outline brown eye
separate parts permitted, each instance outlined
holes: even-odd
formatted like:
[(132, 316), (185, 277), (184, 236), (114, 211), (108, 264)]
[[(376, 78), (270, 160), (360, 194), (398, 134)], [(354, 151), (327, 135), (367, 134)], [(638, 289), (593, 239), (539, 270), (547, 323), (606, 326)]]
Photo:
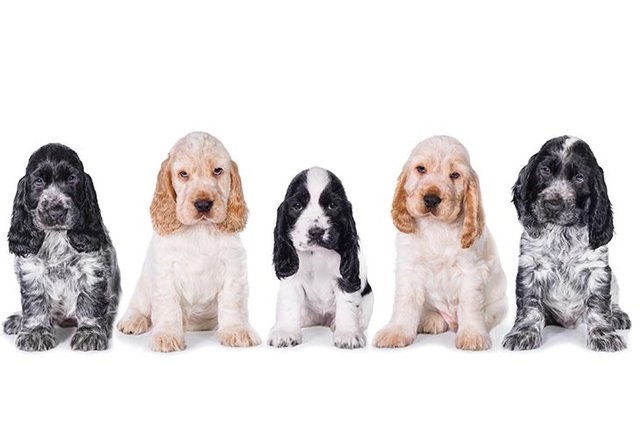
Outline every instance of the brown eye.
[(424, 166), (420, 165), (416, 167), (416, 171), (421, 174), (425, 174), (426, 172), (426, 168)]
[(450, 178), (454, 180), (459, 178), (460, 176), (461, 175), (457, 172), (454, 172), (450, 174)]
[(223, 173), (223, 169), (221, 168), (215, 168), (213, 172), (213, 174), (217, 176), (222, 174)]
[(180, 171), (178, 174), (180, 178), (186, 179), (190, 176), (189, 175), (186, 171)]

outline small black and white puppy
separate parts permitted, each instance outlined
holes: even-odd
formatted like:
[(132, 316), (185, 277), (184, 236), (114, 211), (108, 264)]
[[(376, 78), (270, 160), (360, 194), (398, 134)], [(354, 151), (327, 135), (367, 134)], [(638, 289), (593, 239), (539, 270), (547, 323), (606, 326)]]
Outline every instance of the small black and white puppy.
[(55, 325), (65, 327), (78, 326), (71, 339), (72, 350), (106, 350), (112, 331), (112, 326), (117, 309), (120, 292), (120, 277), (115, 251), (103, 223), (93, 184), (77, 154), (62, 144), (47, 144), (36, 151), (30, 156), (25, 175), (18, 183), (8, 237), (10, 252), (15, 255), (15, 269), (21, 292), (22, 312), (8, 317), (4, 324), (5, 334), (17, 334), (16, 344), (19, 349), (27, 351), (40, 351), (52, 349), (57, 343)]
[(576, 137), (562, 136), (548, 141), (520, 172), (518, 179), (513, 188), (513, 199), (519, 220), (525, 229), (521, 237), (519, 264), (516, 287), (517, 311), (514, 327), (503, 339), (503, 347), (512, 350), (527, 350), (539, 347), (542, 342), (542, 331), (545, 326), (552, 325), (573, 329), (584, 320), (587, 328), (587, 347), (597, 351), (618, 351), (627, 347), (616, 329), (629, 329), (631, 325), (629, 318), (619, 307), (617, 301), (617, 282), (609, 266), (607, 245), (614, 233), (612, 211), (602, 170), (588, 145)]
[(332, 329), (335, 347), (352, 349), (363, 347), (366, 343), (365, 331), (371, 316), (373, 305), (372, 290), (367, 280), (365, 263), (359, 247), (359, 241), (351, 206), (341, 182), (332, 172), (316, 167), (298, 173), (290, 183), (284, 200), (278, 208), (274, 239), (273, 261), (276, 275), (281, 281), (277, 304), (276, 325), (271, 329), (268, 344), (275, 347), (288, 347), (302, 343), (302, 327), (327, 326)]

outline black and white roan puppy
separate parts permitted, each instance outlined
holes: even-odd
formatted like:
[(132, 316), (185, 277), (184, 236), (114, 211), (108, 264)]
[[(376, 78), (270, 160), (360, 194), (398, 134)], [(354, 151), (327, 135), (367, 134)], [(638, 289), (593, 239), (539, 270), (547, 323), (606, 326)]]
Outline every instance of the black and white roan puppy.
[(352, 349), (363, 347), (366, 343), (365, 332), (372, 314), (373, 300), (372, 290), (367, 280), (365, 263), (359, 247), (359, 241), (350, 203), (340, 180), (332, 172), (316, 167), (301, 172), (290, 183), (284, 200), (278, 209), (274, 238), (273, 262), (277, 276), (281, 281), (277, 304), (276, 325), (272, 328), (268, 341), (269, 345), (276, 347), (296, 346), (302, 342), (302, 327), (327, 326), (332, 329), (335, 347)]
[(84, 171), (82, 162), (74, 151), (62, 144), (48, 144), (35, 151), (29, 159), (25, 175), (18, 183), (8, 237), (10, 253), (15, 254), (15, 269), (21, 291), (22, 312), (11, 316), (4, 322), (4, 332), (11, 335), (17, 334), (16, 344), (19, 349), (27, 351), (49, 350), (57, 344), (55, 325), (66, 327), (78, 326), (70, 341), (74, 350), (102, 350), (107, 349), (120, 294), (120, 277), (115, 252), (103, 223), (92, 180)]
[(584, 320), (587, 328), (587, 347), (597, 351), (617, 351), (625, 348), (625, 342), (615, 329), (629, 329), (631, 325), (629, 318), (619, 307), (617, 301), (617, 284), (609, 266), (607, 245), (613, 235), (613, 217), (603, 173), (588, 145), (575, 137), (564, 136), (549, 140), (521, 171), (513, 190), (513, 200), (524, 231), (521, 238), (519, 264), (516, 287), (517, 309), (515, 324), (503, 341), (503, 347), (512, 350), (529, 350), (541, 346), (543, 327), (550, 325), (573, 329)]

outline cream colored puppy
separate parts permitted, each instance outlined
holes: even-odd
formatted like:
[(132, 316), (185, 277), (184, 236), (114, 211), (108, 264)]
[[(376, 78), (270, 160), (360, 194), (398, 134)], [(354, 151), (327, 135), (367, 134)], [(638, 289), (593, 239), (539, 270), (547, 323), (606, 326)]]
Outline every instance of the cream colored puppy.
[(168, 352), (185, 349), (185, 331), (217, 330), (218, 339), (222, 345), (238, 347), (257, 345), (261, 340), (249, 324), (247, 308), (248, 291), (246, 255), (238, 233), (244, 229), (248, 215), (237, 166), (220, 141), (207, 133), (195, 132), (187, 135), (176, 143), (161, 167), (151, 208), (151, 214), (154, 231), (141, 276), (127, 311), (116, 327), (125, 334), (142, 334), (152, 329), (152, 347), (154, 351)]
[(465, 350), (485, 350), (491, 347), (489, 331), (504, 318), (507, 306), (505, 292), (506, 280), (494, 241), (485, 225), (478, 178), (470, 164), (468, 152), (460, 142), (448, 136), (435, 136), (422, 142), (413, 150), (399, 178), (392, 207), (393, 222), (399, 231), (396, 241), (397, 256), (396, 269), (396, 294), (391, 322), (373, 339), (376, 347), (403, 347), (413, 343), (418, 333), (437, 334), (451, 330), (456, 332), (456, 347)]

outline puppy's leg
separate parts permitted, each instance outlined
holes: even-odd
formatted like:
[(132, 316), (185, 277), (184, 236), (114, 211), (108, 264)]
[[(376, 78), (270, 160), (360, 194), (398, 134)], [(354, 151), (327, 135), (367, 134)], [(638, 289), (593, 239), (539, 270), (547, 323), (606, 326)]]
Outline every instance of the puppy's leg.
[(591, 350), (614, 352), (626, 348), (626, 345), (620, 335), (614, 331), (616, 324), (612, 314), (611, 291), (611, 269), (607, 266), (602, 268), (592, 269), (588, 281), (588, 287), (590, 294), (587, 300), (586, 320), (587, 328), (587, 345)]
[(480, 274), (479, 273), (472, 275), (468, 275), (462, 279), (463, 282), (459, 297), (458, 314), (458, 321), (459, 325), (456, 337), (456, 346), (458, 349), (475, 351), (480, 350), (488, 350), (491, 346), (491, 341), (485, 320), (485, 315), (484, 311), (485, 303), (485, 299), (484, 284), (479, 280)]
[(333, 336), (334, 345), (339, 348), (352, 349), (364, 347), (366, 343), (366, 338), (363, 330), (360, 324), (360, 315), (362, 308), (362, 298), (360, 290), (350, 293), (338, 288), (335, 290), (336, 306), (335, 329)]
[(147, 270), (146, 264), (142, 272), (129, 305), (124, 315), (118, 323), (117, 327), (119, 331), (125, 334), (139, 335), (148, 332), (152, 326), (151, 319), (152, 282), (150, 273)]
[(626, 330), (631, 328), (631, 321), (628, 315), (616, 304), (612, 304), (612, 309), (611, 307), (612, 314), (612, 318), (614, 325), (615, 329), (622, 329)]
[(295, 346), (302, 343), (302, 316), (304, 304), (304, 292), (301, 285), (294, 279), (295, 275), (281, 280), (277, 301), (276, 318), (276, 322), (270, 332), (268, 340), (268, 345), (275, 347), (286, 347)]
[(182, 307), (180, 301), (180, 296), (177, 291), (175, 285), (175, 281), (172, 274), (166, 272), (162, 274), (155, 275), (156, 279), (152, 288), (152, 309), (151, 318), (153, 325), (151, 340), (151, 346), (153, 351), (162, 352), (169, 352), (183, 350), (186, 348), (184, 332)]
[(418, 328), (418, 333), (423, 334), (440, 334), (449, 331), (449, 326), (445, 319), (439, 313), (434, 307), (425, 311), (422, 317), (420, 324)]
[(107, 349), (108, 345), (110, 330), (113, 320), (112, 315), (108, 315), (110, 302), (107, 295), (108, 282), (105, 280), (101, 280), (96, 283), (88, 283), (85, 281), (79, 284), (80, 292), (77, 298), (75, 311), (78, 327), (71, 340), (71, 348), (74, 350), (86, 351), (103, 350)]
[(224, 260), (225, 270), (224, 282), (218, 298), (218, 329), (217, 334), (220, 344), (233, 347), (245, 347), (254, 346), (260, 344), (260, 339), (256, 331), (250, 326), (248, 318), (248, 286), (246, 260), (244, 249), (229, 250), (225, 255), (228, 259)]
[(504, 348), (511, 350), (528, 350), (538, 348), (542, 342), (542, 331), (545, 325), (545, 318), (543, 305), (541, 299), (541, 289), (533, 270), (527, 266), (523, 266), (521, 261), (516, 282), (516, 293), (517, 311), (514, 325), (511, 330), (504, 338), (502, 343)]
[(16, 344), (19, 349), (25, 351), (42, 351), (52, 349), (57, 343), (53, 321), (51, 317), (51, 301), (45, 290), (44, 284), (37, 280), (31, 281), (23, 279), (31, 275), (23, 274), (18, 269), (18, 276), (21, 280), (22, 306), (22, 317), (18, 334), (17, 333)]
[(15, 314), (8, 316), (3, 325), (4, 332), (8, 335), (14, 335), (19, 333), (21, 326), (22, 322), (22, 318), (21, 314)]

